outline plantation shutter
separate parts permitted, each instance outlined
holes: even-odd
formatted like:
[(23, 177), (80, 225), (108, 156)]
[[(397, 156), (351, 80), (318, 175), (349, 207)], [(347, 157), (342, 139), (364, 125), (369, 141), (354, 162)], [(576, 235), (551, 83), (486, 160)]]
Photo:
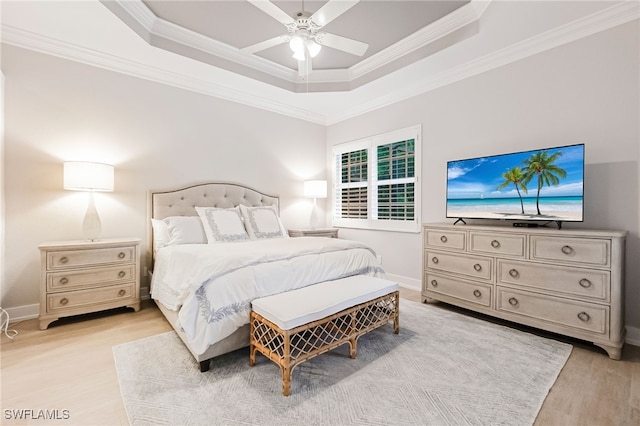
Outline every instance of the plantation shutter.
[(338, 206), (337, 217), (357, 219), (362, 218), (367, 218), (368, 212), (368, 154), (367, 149), (354, 150), (356, 151), (345, 152), (336, 157), (339, 162), (337, 169), (339, 173), (337, 189), (336, 193), (338, 197), (336, 205)]

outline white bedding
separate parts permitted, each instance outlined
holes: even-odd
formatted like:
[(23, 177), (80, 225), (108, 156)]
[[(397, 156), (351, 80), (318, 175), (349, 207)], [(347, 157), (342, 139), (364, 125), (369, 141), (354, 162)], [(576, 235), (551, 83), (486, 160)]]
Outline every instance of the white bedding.
[(283, 238), (233, 243), (209, 244), (188, 244), (165, 247), (157, 251), (152, 284), (152, 297), (172, 310), (179, 310), (178, 316), (180, 325), (186, 334), (190, 345), (198, 354), (204, 353), (209, 346), (223, 339), (248, 322), (251, 303), (253, 299), (327, 281), (354, 275), (367, 275), (385, 277), (372, 249), (358, 242), (329, 238), (305, 237), (299, 238)]

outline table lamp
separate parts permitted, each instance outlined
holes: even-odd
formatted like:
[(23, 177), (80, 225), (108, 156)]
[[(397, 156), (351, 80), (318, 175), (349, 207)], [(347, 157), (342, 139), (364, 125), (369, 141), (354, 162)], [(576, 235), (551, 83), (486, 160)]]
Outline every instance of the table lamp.
[(83, 223), (83, 235), (85, 239), (92, 241), (97, 240), (101, 233), (101, 221), (95, 206), (93, 191), (110, 192), (114, 191), (114, 166), (100, 163), (72, 161), (74, 162), (64, 162), (64, 190), (72, 190), (85, 191), (89, 192), (89, 202)]
[(327, 180), (308, 180), (304, 182), (304, 196), (308, 198), (313, 198), (313, 206), (310, 218), (310, 225), (311, 229), (315, 229), (318, 225), (318, 209), (315, 201), (319, 198), (327, 198)]

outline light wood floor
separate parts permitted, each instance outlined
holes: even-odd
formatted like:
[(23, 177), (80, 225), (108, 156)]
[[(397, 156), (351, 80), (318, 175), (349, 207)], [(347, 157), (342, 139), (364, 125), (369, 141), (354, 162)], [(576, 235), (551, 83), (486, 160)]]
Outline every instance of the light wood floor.
[[(128, 421), (121, 398), (113, 359), (112, 346), (172, 330), (158, 309), (150, 302), (145, 302), (142, 310), (136, 313), (125, 309), (58, 321), (45, 331), (38, 330), (38, 320), (30, 320), (11, 325), (21, 333), (12, 341), (3, 336), (1, 342), (1, 401), (0, 424), (15, 424), (126, 425)], [(601, 350), (585, 343), (566, 339), (575, 348), (543, 405), (535, 425), (640, 425), (640, 348), (627, 345), (624, 349), (622, 361), (611, 361)], [(19, 409), (48, 410), (68, 410), (70, 420), (46, 421), (39, 420), (19, 421), (7, 418), (7, 410)], [(401, 297), (420, 302), (419, 291), (401, 289)], [(441, 309), (456, 309), (443, 304), (436, 304)]]

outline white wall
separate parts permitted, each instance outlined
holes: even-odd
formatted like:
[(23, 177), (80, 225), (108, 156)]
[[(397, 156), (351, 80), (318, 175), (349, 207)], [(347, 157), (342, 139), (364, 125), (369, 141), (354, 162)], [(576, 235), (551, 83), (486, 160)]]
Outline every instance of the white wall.
[[(422, 124), (423, 147), (422, 180), (422, 221), (445, 221), (446, 161), (450, 160), (577, 143), (586, 144), (585, 223), (563, 225), (567, 227), (622, 229), (629, 231), (627, 242), (626, 301), (626, 324), (640, 328), (640, 246), (639, 168), (640, 150), (639, 25), (636, 21), (539, 54), (347, 121), (330, 126), (327, 135), (328, 153), (332, 145), (417, 124)], [(421, 235), (341, 229), (341, 236), (368, 242), (382, 256), (383, 266), (388, 273), (406, 278), (406, 282), (419, 284), (421, 267)]]
[(38, 244), (47, 241), (82, 239), (81, 224), (87, 205), (87, 194), (62, 190), (62, 162), (68, 160), (83, 160), (109, 163), (115, 165), (115, 192), (96, 194), (96, 204), (102, 220), (103, 237), (137, 236), (146, 244), (146, 196), (148, 190), (171, 188), (195, 182), (214, 181), (238, 182), (281, 197), (281, 214), (285, 226), (303, 226), (308, 223), (312, 202), (302, 198), (302, 180), (310, 178), (325, 178), (325, 127), (262, 110), (9, 46), (2, 46), (2, 69), (5, 75), (5, 108), (6, 140), (5, 144), (6, 258), (5, 284), (1, 302), (7, 307), (30, 306), (38, 303), (40, 266)]

